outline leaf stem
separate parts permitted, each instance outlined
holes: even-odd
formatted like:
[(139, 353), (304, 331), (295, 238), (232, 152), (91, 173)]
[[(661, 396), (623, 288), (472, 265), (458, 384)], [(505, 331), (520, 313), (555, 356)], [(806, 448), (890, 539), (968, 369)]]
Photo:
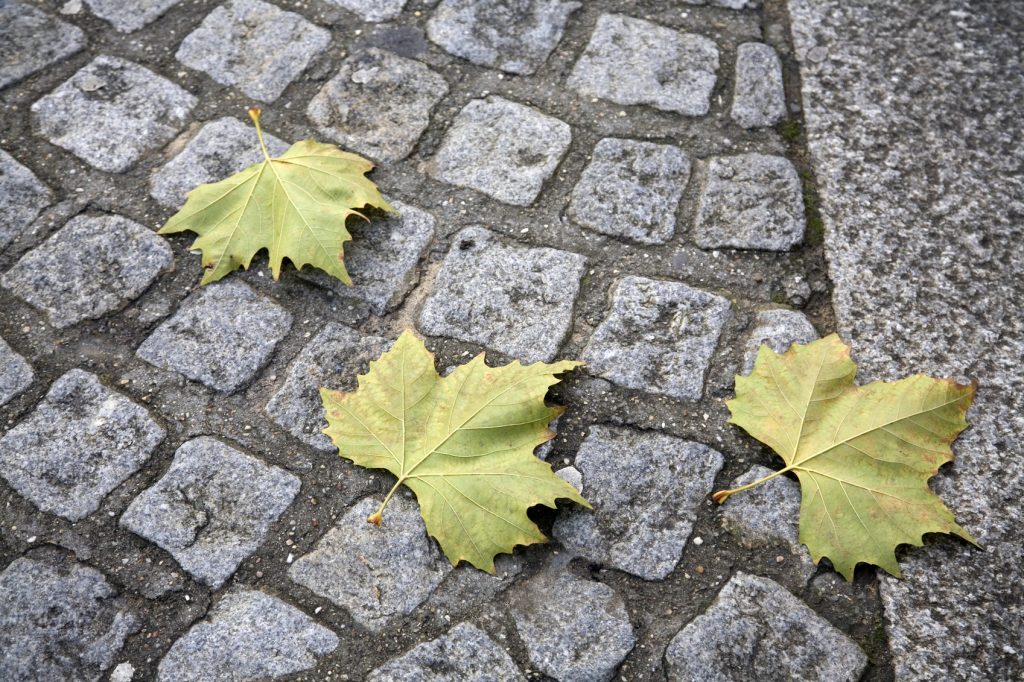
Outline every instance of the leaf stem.
[(404, 478), (399, 478), (391, 489), (387, 494), (375, 513), (367, 517), (367, 522), (380, 527), (382, 520), (382, 513), (392, 497), (404, 481)]
[(715, 492), (712, 496), (714, 502), (721, 504), (733, 494), (747, 490), (787, 472), (793, 470), (792, 465), (774, 472), (767, 476), (761, 478), (750, 483), (734, 489), (719, 491)]
[(260, 145), (263, 153), (268, 162), (271, 160), (269, 153), (264, 140), (260, 123), (260, 119), (262, 111), (259, 107), (250, 107), (247, 112), (254, 123)]

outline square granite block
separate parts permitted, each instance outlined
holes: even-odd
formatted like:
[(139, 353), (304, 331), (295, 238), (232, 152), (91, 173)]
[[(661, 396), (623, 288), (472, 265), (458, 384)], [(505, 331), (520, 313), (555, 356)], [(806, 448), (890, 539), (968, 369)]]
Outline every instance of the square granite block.
[[(19, 163), (5, 151), (0, 150), (0, 251), (20, 235), (52, 201), (52, 192), (27, 168)], [(5, 11), (0, 7), (0, 13)]]
[(13, 350), (4, 339), (0, 336), (0, 407), (5, 404), (28, 388), (34, 379), (34, 373), (31, 366), (24, 358)]
[(743, 43), (737, 49), (736, 73), (732, 105), (730, 112), (731, 118), (742, 127), (751, 128), (771, 126), (784, 118), (787, 112), (781, 60), (773, 48), (765, 43)]
[(300, 479), (280, 468), (268, 465), (213, 438), (200, 437), (179, 446), (169, 470), (152, 486), (135, 498), (120, 519), (121, 526), (153, 542), (171, 554), (182, 568), (199, 580), (215, 589), (221, 587), (243, 561), (262, 544), (270, 527), (291, 503), (300, 488)]
[[(205, 124), (175, 157), (154, 173), (150, 180), (150, 195), (164, 206), (177, 209), (183, 206), (190, 191), (202, 184), (220, 181), (264, 159), (254, 127), (231, 117), (224, 117)], [(264, 140), (270, 154), (275, 157), (284, 153), (290, 147), (287, 143), (263, 131)]]
[(200, 25), (184, 39), (175, 56), (185, 66), (204, 72), (219, 83), (236, 88), (248, 97), (267, 103), (275, 101), (284, 91), (330, 43), (330, 32), (306, 20), (299, 14), (282, 10), (274, 5), (258, 0), (230, 0), (209, 13)]
[(573, 308), (585, 267), (585, 258), (574, 253), (548, 248), (535, 248), (504, 243), (493, 232), (475, 227), (463, 230), (454, 237), (451, 248), (434, 283), (434, 290), (421, 311), (417, 326), (426, 335), (448, 337), (484, 345), (528, 363), (553, 360), (571, 329)]
[(80, 51), (86, 44), (85, 34), (78, 28), (24, 2), (5, 2), (0, 5), (0, 90), (50, 65), (60, 61)]
[(588, 97), (595, 97), (624, 105), (646, 104), (665, 111), (672, 111), (691, 116), (702, 116), (708, 113), (719, 64), (719, 50), (712, 40), (695, 34), (679, 32), (644, 20), (616, 14), (603, 14), (598, 19), (596, 27), (584, 52), (575, 65), (567, 83), (569, 87)]
[(723, 327), (730, 314), (730, 303), (724, 298), (675, 282), (628, 276), (620, 279), (613, 287), (610, 312), (591, 337), (582, 355), (589, 372), (627, 388), (666, 395), (685, 400), (699, 400), (703, 392), (704, 379)]
[(443, 77), (418, 61), (401, 57), (385, 50), (369, 48), (356, 52), (343, 62), (336, 76), (326, 83), (308, 105), (307, 115), (323, 136), (347, 148), (385, 162), (398, 161), (409, 155), (429, 123), (431, 110), (448, 93), (448, 86)]
[(400, 681), (438, 682), (470, 680), (492, 680), (504, 682), (525, 682), (526, 678), (520, 673), (510, 655), (483, 631), (468, 623), (459, 623), (442, 637), (420, 644), (401, 656), (372, 671), (367, 678), (368, 682), (393, 682)]
[(398, 17), (406, 4), (407, 0), (325, 0), (360, 16), (365, 22), (378, 22), (389, 21)]
[(267, 298), (258, 295), (246, 284), (236, 281), (224, 281), (203, 287), (186, 299), (173, 317), (162, 324), (141, 344), (135, 354), (156, 367), (180, 373), (213, 389), (231, 394), (250, 381), (269, 360), (277, 343), (285, 336), (291, 327), (292, 317), (288, 312)]
[(480, 191), (501, 202), (519, 206), (528, 206), (537, 198), (545, 181), (552, 175), (571, 143), (571, 130), (568, 125), (533, 108), (495, 96), (470, 101), (457, 116), (432, 162), (431, 173), (442, 181)]
[(180, 0), (85, 0), (93, 14), (107, 21), (118, 31), (126, 33), (140, 29), (157, 19), (169, 9), (182, 1)]
[(0, 284), (22, 299), (46, 313), (53, 327), (63, 328), (87, 319), (96, 319), (123, 307), (143, 293), (161, 272), (169, 268), (173, 261), (173, 253), (165, 240), (146, 227), (120, 216), (76, 216), (42, 244), (24, 255), (0, 280)]
[(528, 75), (540, 68), (561, 39), (570, 14), (581, 6), (581, 2), (564, 2), (560, 0), (442, 0), (427, 25), (428, 38), (452, 54), (482, 66), (497, 68), (511, 73)]
[(676, 210), (690, 175), (690, 160), (678, 147), (623, 139), (605, 138), (596, 145), (591, 160), (573, 191), (568, 210), (569, 217), (575, 222), (598, 232), (649, 244), (666, 243), (674, 234)]
[(69, 151), (96, 168), (113, 173), (124, 172), (139, 160), (144, 153), (169, 141), (182, 129), (197, 101), (195, 97), (174, 83), (137, 64), (120, 58), (100, 55), (50, 94), (35, 102), (31, 108), (34, 123), (39, 134), (52, 143)]
[(102, 385), (95, 375), (76, 369), (65, 374), (54, 382), (46, 396), (33, 412), (0, 439), (0, 475), (21, 495), (43, 510), (77, 522), (97, 509), (105, 496), (141, 467), (166, 434), (144, 408)]

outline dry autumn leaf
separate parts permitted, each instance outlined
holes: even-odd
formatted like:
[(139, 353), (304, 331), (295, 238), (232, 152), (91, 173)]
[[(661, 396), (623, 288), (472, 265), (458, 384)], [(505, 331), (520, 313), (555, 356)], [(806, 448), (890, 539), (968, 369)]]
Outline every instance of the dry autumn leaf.
[(546, 406), (543, 399), (549, 387), (559, 381), (554, 375), (572, 370), (582, 363), (570, 361), (523, 366), (518, 362), (495, 368), (485, 365), (483, 353), (443, 378), (435, 371), (433, 354), (408, 330), (358, 380), (358, 390), (349, 393), (320, 389), (329, 424), (325, 431), (339, 449), (340, 455), (363, 467), (389, 470), (398, 479), (369, 522), (380, 525), (385, 506), (403, 483), (416, 494), (428, 533), (436, 539), (453, 566), (462, 560), (493, 574), (495, 555), (512, 552), (514, 547), (548, 540), (526, 513), (531, 506), (544, 505), (554, 508), (556, 499), (568, 499), (589, 507), (575, 488), (553, 474), (551, 466), (533, 455), (534, 448), (554, 436), (548, 425), (564, 408)]
[(345, 225), (350, 215), (362, 216), (356, 209), (367, 205), (392, 211), (374, 183), (364, 176), (373, 168), (372, 162), (329, 145), (307, 140), (293, 144), (281, 157), (271, 158), (265, 145), (260, 126), (260, 109), (254, 108), (248, 111), (255, 125), (265, 159), (222, 181), (199, 186), (189, 193), (186, 205), (159, 230), (160, 235), (189, 231), (200, 235), (190, 247), (202, 252), (203, 275), (201, 285), (216, 281), (240, 267), (247, 269), (256, 252), (267, 248), (272, 276), (278, 280), (284, 259), (288, 258), (298, 270), (308, 264), (323, 270), (347, 284), (352, 283), (344, 264), (344, 243), (352, 238)]
[(750, 376), (736, 378), (736, 398), (727, 402), (733, 422), (773, 449), (787, 465), (783, 469), (739, 489), (716, 492), (714, 499), (721, 503), (731, 495), (789, 471), (795, 473), (801, 485), (800, 541), (806, 544), (815, 563), (827, 556), (837, 571), (851, 582), (858, 562), (874, 564), (897, 576), (901, 576), (894, 549), (903, 543), (921, 547), (923, 534), (933, 532), (953, 533), (973, 543), (974, 539), (956, 523), (953, 515), (927, 485), (940, 466), (954, 459), (949, 445), (967, 425), (965, 414), (973, 399), (975, 387), (919, 374), (893, 382), (876, 381), (860, 387), (854, 384), (856, 369), (847, 346), (835, 334), (805, 345), (794, 344), (783, 356), (762, 345)]

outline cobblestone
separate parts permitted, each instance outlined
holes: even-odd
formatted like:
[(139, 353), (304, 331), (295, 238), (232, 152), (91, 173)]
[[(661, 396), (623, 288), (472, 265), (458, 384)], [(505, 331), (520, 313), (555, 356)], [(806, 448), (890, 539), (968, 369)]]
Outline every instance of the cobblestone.
[(679, 283), (628, 276), (617, 281), (612, 290), (610, 312), (591, 337), (582, 355), (589, 372), (627, 388), (648, 391), (687, 400), (699, 400), (703, 392), (704, 378), (723, 327), (730, 314), (730, 304), (726, 299)]
[(762, 344), (766, 344), (774, 351), (781, 354), (786, 352), (793, 343), (806, 344), (818, 338), (818, 334), (809, 320), (803, 313), (785, 309), (760, 310), (755, 317), (755, 327), (746, 339), (742, 373), (747, 374), (751, 371), (756, 361), (758, 350)]
[(41, 245), (26, 254), (0, 279), (0, 283), (14, 294), (47, 314), (51, 324), (58, 328), (64, 328), (87, 319), (97, 319), (124, 306), (142, 294), (158, 276), (172, 265), (172, 251), (165, 241), (146, 227), (120, 216), (76, 216)]
[(313, 668), (319, 658), (336, 649), (339, 643), (338, 636), (296, 608), (262, 591), (236, 587), (227, 592), (215, 605), (206, 620), (195, 625), (175, 643), (160, 663), (157, 678), (158, 682), (218, 682), (228, 679), (239, 682), (272, 679)]
[(245, 284), (234, 280), (205, 286), (184, 301), (175, 315), (157, 328), (138, 348), (137, 356), (157, 367), (180, 373), (213, 389), (231, 394), (248, 382), (268, 361), (275, 346), (287, 333), (291, 326), (291, 315), (275, 303), (257, 294)]
[(209, 13), (197, 29), (186, 37), (175, 55), (182, 64), (205, 73), (219, 83), (236, 88), (248, 97), (269, 103), (278, 99), (283, 92), (307, 67), (316, 56), (326, 49), (330, 41), (330, 32), (311, 23), (297, 13), (284, 11), (262, 0), (231, 0)]
[(385, 50), (370, 48), (360, 51), (346, 59), (335, 77), (326, 84), (310, 102), (306, 113), (323, 136), (348, 148), (385, 162), (398, 161), (409, 155), (429, 123), (432, 110), (449, 90), (444, 78), (419, 61), (402, 57)]
[(731, 578), (709, 609), (689, 623), (671, 642), (666, 652), (670, 680), (681, 682), (698, 679), (732, 680), (771, 679), (856, 681), (867, 665), (867, 658), (857, 645), (778, 584), (768, 579), (741, 573)]
[(694, 240), (702, 248), (730, 247), (734, 248), (786, 251), (802, 242), (806, 226), (801, 181), (793, 164), (783, 157), (754, 154), (744, 154), (736, 156), (712, 158), (707, 164), (706, 178), (701, 191)]
[(567, 84), (584, 95), (626, 105), (646, 104), (665, 111), (672, 111), (691, 116), (702, 116), (708, 113), (719, 64), (719, 51), (714, 41), (695, 34), (681, 33), (645, 20), (616, 14), (603, 14), (598, 19), (595, 30), (585, 51), (573, 68)]
[(677, 206), (689, 179), (690, 160), (678, 147), (637, 141), (607, 138), (601, 140), (595, 148), (591, 160), (573, 191), (567, 213), (575, 222), (598, 232), (650, 244), (666, 244), (674, 235)]
[(518, 206), (529, 206), (540, 194), (543, 184), (553, 173), (571, 143), (571, 131), (568, 125), (533, 108), (496, 96), (474, 100), (465, 106), (450, 127), (441, 147), (433, 160), (432, 174), (444, 182), (480, 191), (501, 202)]
[(31, 108), (38, 132), (50, 142), (69, 151), (96, 168), (113, 173), (121, 173), (133, 166), (146, 152), (167, 142), (185, 125), (188, 116), (197, 103), (196, 98), (184, 89), (139, 65), (120, 58), (102, 55), (97, 57), (51, 93), (34, 103)]
[(373, 22), (380, 22), (389, 21), (399, 16), (408, 0), (328, 0), (328, 1), (360, 16), (364, 21)]
[(81, 520), (96, 510), (105, 496), (141, 467), (166, 434), (144, 408), (102, 385), (95, 375), (76, 369), (68, 372), (54, 382), (45, 398), (30, 415), (0, 438), (0, 474), (13, 488), (43, 511), (56, 514), (72, 521)]
[(648, 580), (662, 580), (675, 569), (691, 533), (698, 509), (712, 490), (714, 479), (723, 464), (723, 455), (704, 445), (656, 433), (604, 426), (593, 426), (577, 452), (575, 466), (580, 470), (592, 510), (574, 510), (558, 515), (552, 533), (566, 548), (600, 564), (625, 571)]
[(255, 551), (263, 541), (269, 528), (289, 505), (300, 489), (299, 479), (279, 468), (270, 466), (213, 438), (203, 437), (186, 442), (178, 448), (170, 468), (163, 477), (134, 500), (120, 519), (121, 526), (153, 542), (171, 554), (180, 565), (193, 576), (214, 588), (219, 588), (235, 571), (241, 562)]
[(772, 46), (761, 43), (744, 43), (737, 47), (736, 75), (732, 105), (730, 114), (733, 120), (744, 128), (772, 126), (786, 116), (786, 105), (781, 61)]
[(158, 18), (173, 6), (179, 4), (182, 0), (85, 0), (93, 14), (109, 22), (116, 30), (126, 33), (132, 32), (142, 28)]
[(368, 682), (461, 682), (465, 680), (500, 680), (504, 682), (525, 682), (525, 677), (519, 672), (510, 656), (485, 633), (470, 623), (460, 623), (443, 636), (417, 646), (405, 654), (372, 672), (367, 678)]
[(34, 379), (34, 373), (30, 364), (20, 355), (14, 351), (4, 339), (0, 336), (0, 406), (4, 405), (29, 387)]
[(586, 260), (577, 254), (546, 248), (532, 248), (504, 243), (493, 233), (482, 228), (467, 228), (456, 236), (435, 283), (433, 292), (421, 311), (418, 325), (423, 334), (449, 337), (482, 344), (526, 362), (551, 361), (557, 354), (571, 327), (573, 306)]
[(40, 556), (16, 558), (0, 575), (0, 599), (5, 607), (0, 610), (0, 649), (5, 653), (0, 658), (0, 679), (12, 682), (28, 681), (99, 680), (103, 671), (109, 669), (128, 636), (139, 629), (140, 621), (99, 571), (72, 560), (63, 560), (57, 552), (47, 552)]
[(78, 28), (30, 5), (22, 2), (7, 2), (0, 6), (0, 33), (4, 38), (0, 46), (0, 90), (76, 53), (86, 45), (85, 34)]
[(561, 39), (569, 16), (581, 6), (581, 2), (564, 2), (560, 0), (443, 0), (427, 24), (427, 34), (431, 40), (450, 53), (478, 65), (500, 69), (510, 73), (524, 75), (532, 74), (540, 68)]
[[(52, 192), (27, 168), (20, 164), (6, 152), (0, 149), (0, 253), (19, 236), (52, 201)], [(0, 7), (0, 14), (5, 10)]]

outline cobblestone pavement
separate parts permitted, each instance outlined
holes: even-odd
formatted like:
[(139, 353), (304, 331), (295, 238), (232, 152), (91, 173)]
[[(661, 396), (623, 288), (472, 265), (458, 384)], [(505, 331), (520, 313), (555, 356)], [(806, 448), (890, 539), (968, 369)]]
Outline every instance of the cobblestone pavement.
[[(728, 679), (889, 680), (894, 674), (877, 577), (866, 567), (849, 586), (824, 566), (816, 568), (796, 539), (797, 488), (785, 477), (716, 508), (707, 494), (776, 465), (769, 453), (725, 423), (734, 373), (747, 370), (761, 341), (779, 349), (835, 330), (815, 180), (805, 145), (798, 66), (783, 2), (753, 0), (274, 0), (23, 0), (0, 2), (0, 660), (2, 680), (661, 680)], [(427, 537), (413, 499), (398, 494), (378, 530), (363, 520), (393, 481), (342, 461), (323, 435), (317, 387), (353, 389), (356, 375), (409, 326), (424, 335), (442, 370), (486, 349), (492, 362), (581, 358), (589, 364), (554, 389), (551, 399), (567, 406), (554, 441), (539, 453), (593, 502), (594, 510), (539, 511), (535, 518), (554, 540), (501, 558), (496, 577), (447, 562)], [(351, 226), (356, 240), (346, 255), (353, 288), (313, 272), (288, 270), (274, 283), (263, 261), (203, 289), (188, 235), (165, 240), (152, 233), (183, 203), (187, 190), (252, 164), (259, 153), (244, 111), (259, 103), (272, 152), (309, 136), (353, 149), (380, 164), (372, 175), (399, 213)]]

